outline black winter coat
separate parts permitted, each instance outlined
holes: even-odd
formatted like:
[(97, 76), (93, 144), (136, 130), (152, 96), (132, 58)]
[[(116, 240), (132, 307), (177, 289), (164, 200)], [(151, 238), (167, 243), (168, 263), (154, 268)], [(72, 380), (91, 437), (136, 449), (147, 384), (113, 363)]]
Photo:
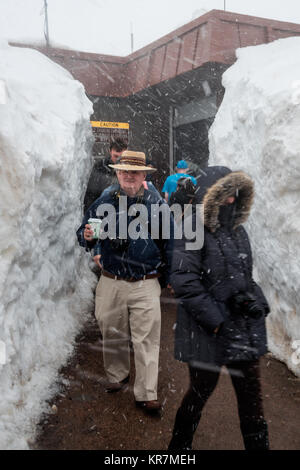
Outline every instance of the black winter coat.
[[(171, 276), (171, 283), (178, 301), (177, 320), (175, 332), (175, 359), (194, 364), (205, 362), (217, 365), (229, 364), (236, 361), (252, 361), (267, 352), (265, 317), (269, 312), (268, 304), (261, 289), (252, 278), (252, 257), (250, 244), (246, 231), (241, 225), (248, 217), (253, 197), (253, 184), (250, 178), (242, 172), (233, 172), (223, 167), (211, 167), (206, 170), (207, 175), (199, 180), (198, 203), (203, 199), (204, 209), (204, 244), (200, 250), (185, 250), (186, 239), (175, 240)], [(266, 313), (257, 319), (243, 313), (236, 315), (228, 305), (230, 298), (237, 293), (251, 290)], [(228, 196), (236, 195), (236, 203), (230, 207), (223, 205)], [(214, 331), (218, 326), (219, 330), (216, 335)]]

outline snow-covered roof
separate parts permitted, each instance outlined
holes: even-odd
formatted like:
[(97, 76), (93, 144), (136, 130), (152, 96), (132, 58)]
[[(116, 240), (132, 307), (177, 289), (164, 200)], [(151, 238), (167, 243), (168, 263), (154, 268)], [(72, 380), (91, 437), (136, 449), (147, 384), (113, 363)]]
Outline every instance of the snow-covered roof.
[(70, 71), (74, 77), (81, 81), (89, 94), (97, 96), (105, 96), (124, 97), (138, 92), (146, 88), (200, 67), (207, 63), (220, 63), (229, 65), (235, 62), (236, 58), (235, 52), (237, 48), (267, 43), (281, 38), (300, 35), (300, 24), (290, 23), (217, 10), (212, 10), (133, 53), (126, 57), (112, 56), (54, 48), (47, 49), (36, 45), (29, 46), (41, 51)]

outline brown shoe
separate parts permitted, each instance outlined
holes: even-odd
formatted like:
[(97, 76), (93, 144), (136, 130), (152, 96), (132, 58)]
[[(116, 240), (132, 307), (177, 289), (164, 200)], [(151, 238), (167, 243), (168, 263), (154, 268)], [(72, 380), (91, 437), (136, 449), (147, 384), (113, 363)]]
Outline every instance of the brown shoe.
[(136, 401), (136, 406), (143, 408), (146, 412), (151, 413), (156, 413), (160, 411), (161, 409), (161, 405), (159, 401), (157, 400), (152, 400), (148, 401)]
[(117, 392), (123, 389), (129, 381), (129, 376), (128, 376), (120, 382), (113, 383), (109, 383), (106, 387), (104, 392), (111, 393)]

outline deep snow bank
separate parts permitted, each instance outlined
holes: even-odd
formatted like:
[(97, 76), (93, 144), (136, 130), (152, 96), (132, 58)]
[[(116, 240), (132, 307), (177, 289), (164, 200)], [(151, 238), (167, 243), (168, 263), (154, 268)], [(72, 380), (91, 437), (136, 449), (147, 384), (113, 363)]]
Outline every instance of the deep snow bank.
[(238, 61), (224, 73), (223, 82), (226, 91), (225, 96), (210, 132), (210, 164), (220, 164), (247, 171), (255, 181), (256, 194), (254, 207), (247, 227), (250, 233), (258, 276), (272, 307), (272, 313), (268, 318), (268, 329), (269, 347), (276, 357), (286, 362), (289, 368), (300, 376), (300, 357), (295, 348), (300, 352), (300, 337), (300, 53), (300, 38), (289, 38), (276, 41), (267, 45), (244, 48), (237, 51)]
[(0, 339), (6, 346), (6, 364), (0, 366), (0, 448), (25, 448), (40, 414), (46, 406), (44, 400), (50, 396), (52, 385), (58, 369), (66, 360), (71, 351), (74, 337), (82, 325), (93, 300), (91, 286), (95, 285), (95, 277), (87, 266), (87, 258), (83, 250), (77, 245), (75, 232), (81, 220), (81, 206), (86, 183), (91, 166), (91, 148), (92, 140), (89, 122), (92, 106), (85, 94), (83, 86), (65, 70), (34, 50), (10, 47), (2, 40), (0, 47), (0, 175)]

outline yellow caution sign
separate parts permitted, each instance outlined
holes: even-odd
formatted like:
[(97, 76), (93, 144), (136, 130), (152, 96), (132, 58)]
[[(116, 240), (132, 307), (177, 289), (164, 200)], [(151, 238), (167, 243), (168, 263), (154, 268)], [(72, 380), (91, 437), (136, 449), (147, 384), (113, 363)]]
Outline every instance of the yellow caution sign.
[(129, 123), (115, 122), (96, 121), (91, 121), (91, 124), (93, 128), (99, 128), (118, 129), (129, 129)]

